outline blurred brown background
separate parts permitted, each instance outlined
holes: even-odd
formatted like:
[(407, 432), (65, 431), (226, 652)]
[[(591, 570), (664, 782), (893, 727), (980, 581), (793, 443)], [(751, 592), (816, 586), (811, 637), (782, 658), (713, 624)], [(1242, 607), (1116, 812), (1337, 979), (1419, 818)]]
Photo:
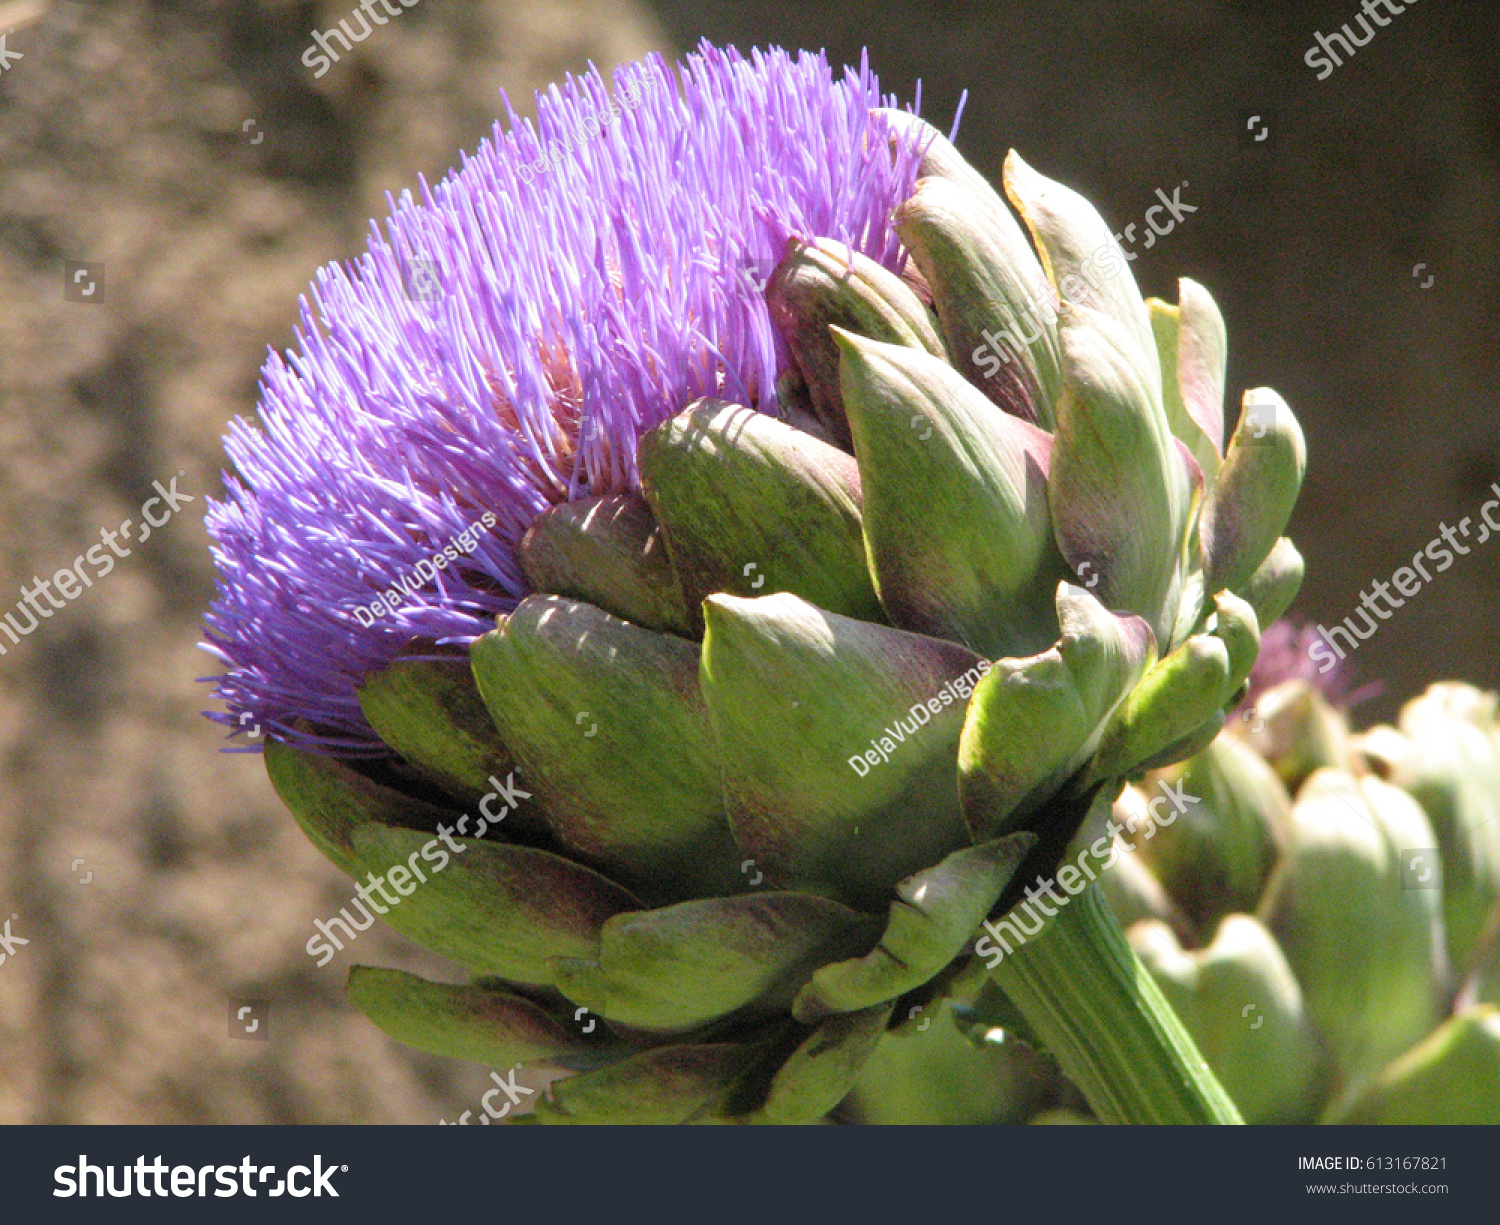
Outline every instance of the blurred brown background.
[[(1170, 296), (1184, 273), (1214, 291), (1230, 324), (1232, 389), (1272, 384), (1300, 414), (1313, 458), (1293, 533), (1310, 566), (1300, 611), (1331, 622), (1448, 524), (1474, 513), (1500, 474), (1500, 11), (1488, 1), (1411, 4), (1324, 81), (1302, 61), (1315, 36), (1353, 20), (1359, 4), (988, 0), (870, 5), (608, 0), (423, 1), (373, 34), (320, 81), (299, 61), (312, 33), (350, 15), (353, 2), (0, 3), (8, 59), (0, 92), (0, 614), (36, 574), (49, 575), (137, 510), (159, 478), (197, 497), (165, 530), (0, 660), (0, 923), (25, 940), (0, 965), (0, 1122), (436, 1122), (477, 1104), (484, 1071), (426, 1058), (394, 1045), (342, 1002), (342, 968), (354, 960), (419, 968), (425, 958), (378, 927), (321, 971), (303, 951), (312, 923), (348, 900), (349, 884), (313, 851), (275, 801), (256, 757), (220, 755), (218, 730), (199, 717), (212, 660), (194, 648), (213, 577), (201, 520), (203, 494), (217, 491), (221, 432), (233, 414), (251, 412), (264, 348), (289, 344), (297, 297), (320, 262), (355, 253), (385, 194), (440, 175), (489, 130), (502, 86), (524, 112), (533, 90), (566, 71), (713, 41), (819, 47), (848, 62), (866, 45), (886, 87), (906, 95), (922, 79), (925, 113), (946, 128), (962, 88), (971, 91), (959, 145), (992, 176), (1009, 148), (1085, 193), (1121, 227), (1179, 184), (1196, 211), (1132, 265), (1145, 291)], [(1360, 677), (1386, 685), (1364, 714), (1383, 717), (1429, 680), (1452, 675), (1500, 686), (1493, 608), (1500, 589), (1500, 540), (1441, 574), (1355, 655)], [(63, 261), (103, 263), (101, 301), (66, 301)], [(242, 1000), (269, 1000), (264, 1042), (229, 1035)]]

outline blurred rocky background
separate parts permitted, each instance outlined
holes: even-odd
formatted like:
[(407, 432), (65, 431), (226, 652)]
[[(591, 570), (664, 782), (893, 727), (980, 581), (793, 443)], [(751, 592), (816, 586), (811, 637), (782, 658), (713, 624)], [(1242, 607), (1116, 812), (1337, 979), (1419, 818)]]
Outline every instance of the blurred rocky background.
[[(1292, 533), (1310, 564), (1300, 612), (1331, 624), (1448, 525), (1476, 514), (1500, 468), (1500, 11), (1484, 0), (1409, 5), (1322, 81), (1303, 59), (1316, 37), (1355, 20), (1358, 4), (984, 0), (887, 4), (597, 0), (419, 1), (315, 80), (302, 52), (356, 7), (351, 1), (0, 3), (0, 372), (0, 614), (37, 575), (49, 576), (138, 510), (158, 479), (196, 497), (164, 530), (0, 659), (0, 919), (16, 942), (0, 966), (0, 1122), (435, 1122), (477, 1105), (485, 1074), (414, 1054), (388, 1040), (342, 1002), (343, 969), (353, 960), (421, 969), (428, 958), (376, 927), (323, 970), (302, 950), (314, 922), (347, 902), (351, 885), (310, 847), (273, 796), (256, 756), (219, 754), (219, 730), (198, 715), (212, 661), (194, 647), (213, 580), (200, 511), (219, 481), (220, 437), (230, 417), (251, 411), (265, 347), (290, 344), (298, 296), (319, 263), (356, 253), (385, 196), (440, 176), (490, 128), (502, 87), (524, 112), (534, 89), (565, 72), (713, 41), (823, 48), (849, 62), (866, 46), (887, 87), (907, 96), (921, 78), (924, 113), (946, 128), (963, 89), (969, 90), (959, 145), (994, 177), (1008, 147), (1083, 192), (1122, 228), (1175, 188), (1194, 210), (1132, 265), (1146, 292), (1175, 297), (1175, 276), (1189, 274), (1215, 292), (1230, 325), (1232, 388), (1274, 385), (1300, 414), (1313, 460)], [(1385, 685), (1363, 716), (1383, 717), (1432, 678), (1500, 685), (1500, 539), (1475, 549), (1408, 603), (1354, 657), (1359, 678)]]

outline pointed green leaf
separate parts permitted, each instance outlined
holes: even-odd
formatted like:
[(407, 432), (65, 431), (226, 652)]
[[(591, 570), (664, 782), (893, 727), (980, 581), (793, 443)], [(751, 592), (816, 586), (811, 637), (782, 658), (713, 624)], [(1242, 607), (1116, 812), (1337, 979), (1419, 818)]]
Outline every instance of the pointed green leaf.
[(949, 340), (950, 360), (1007, 411), (1050, 429), (1061, 382), (1053, 289), (1031, 243), (1008, 203), (939, 130), (907, 112), (884, 108), (877, 110), (904, 139), (922, 148), (916, 185), (896, 215), (897, 230), (932, 290), (939, 319)]
[(766, 285), (765, 296), (771, 319), (786, 341), (796, 367), (802, 375), (817, 416), (841, 447), (848, 451), (850, 443), (839, 378), (839, 356), (830, 331), (835, 326), (874, 340), (913, 347), (942, 359), (945, 353), (924, 304), (900, 278), (863, 254), (829, 239), (816, 239), (809, 243), (795, 242)]
[(585, 1124), (675, 1125), (691, 1122), (714, 1113), (754, 1055), (754, 1049), (735, 1044), (661, 1046), (597, 1070), (554, 1082), (531, 1116), (539, 1124)]
[(623, 914), (604, 924), (596, 957), (560, 961), (555, 965), (559, 988), (569, 999), (614, 1022), (655, 1033), (681, 1033), (740, 1012), (773, 1013), (784, 1009), (815, 968), (867, 950), (879, 933), (878, 921), (825, 898), (800, 893), (766, 892), (731, 897), (695, 900), (660, 909)]
[(1149, 314), (1118, 241), (1096, 209), (1081, 195), (1030, 168), (1013, 149), (1006, 157), (1003, 175), (1005, 190), (1025, 221), (1040, 252), (1042, 264), (1059, 297), (1059, 318), (1065, 323), (1079, 312), (1104, 315), (1114, 321), (1120, 333), (1119, 351), (1160, 412), (1161, 378)]
[(1226, 719), (1224, 711), (1215, 711), (1211, 717), (1179, 740), (1146, 759), (1138, 768), (1142, 770), (1152, 770), (1176, 764), (1201, 752), (1216, 739), (1225, 727)]
[(1240, 591), (1256, 574), (1287, 525), (1300, 490), (1306, 464), (1306, 450), (1301, 428), (1281, 397), (1266, 387), (1246, 391), (1240, 419), (1217, 481), (1204, 502), (1201, 534), (1207, 558), (1210, 589)]
[(1223, 402), (1227, 356), (1227, 338), (1223, 320), (1210, 294), (1199, 284), (1183, 277), (1179, 282), (1179, 304), (1174, 306), (1153, 298), (1147, 302), (1160, 360), (1164, 406), (1174, 434), (1188, 446), (1210, 487), (1220, 467), (1223, 442)]
[(402, 971), (365, 966), (353, 966), (346, 987), (350, 1001), (388, 1035), (406, 1045), (437, 1055), (502, 1067), (526, 1062), (551, 1061), (570, 1066), (598, 1058), (602, 1044), (592, 1044), (537, 1004), (525, 997), (475, 984), (457, 985), (433, 982)]
[(1003, 414), (947, 364), (915, 350), (880, 344), (839, 332), (845, 397), (864, 494), (864, 536), (877, 591), (893, 625), (958, 642), (987, 657), (1034, 653), (1056, 637), (1053, 603), (1056, 583), (1067, 573), (1053, 543), (1046, 484), (1051, 439), (1020, 418)]
[(1019, 864), (1036, 841), (1033, 835), (1023, 833), (954, 852), (940, 863), (900, 882), (881, 944), (863, 958), (824, 966), (800, 992), (793, 1006), (793, 1015), (806, 1024), (830, 1013), (851, 1012), (893, 999), (923, 985), (958, 956), (1000, 897)]
[(1248, 678), (1258, 657), (1260, 646), (1261, 624), (1252, 605), (1231, 592), (1221, 591), (1214, 598), (1214, 623), (1212, 631), (1225, 645), (1229, 658), (1231, 691), (1237, 690)]
[(1103, 737), (1090, 771), (1094, 779), (1128, 776), (1160, 759), (1164, 751), (1192, 738), (1209, 723), (1222, 724), (1221, 710), (1243, 683), (1257, 655), (1259, 636), (1254, 613), (1248, 604), (1227, 592), (1217, 598), (1215, 616), (1209, 631), (1190, 637), (1183, 645), (1156, 663), (1115, 712)]
[(1228, 654), (1221, 641), (1209, 634), (1195, 635), (1151, 669), (1116, 711), (1106, 732), (1091, 771), (1094, 778), (1120, 777), (1130, 774), (1153, 755), (1187, 735), (1220, 708), (1230, 695)]
[[(360, 877), (370, 905), (392, 927), (423, 946), (478, 973), (529, 985), (553, 985), (552, 958), (595, 956), (601, 927), (612, 915), (640, 909), (640, 902), (613, 882), (584, 867), (550, 853), (525, 847), (439, 836), (367, 823), (352, 830), (353, 874)], [(388, 890), (376, 882), (388, 880)]]
[(357, 694), (361, 710), (380, 738), (410, 763), (451, 793), (465, 799), (491, 788), (490, 777), (505, 778), (514, 767), (478, 692), (466, 658), (442, 659), (401, 657), (381, 671), (369, 673)]
[(891, 1009), (889, 1004), (834, 1016), (823, 1021), (777, 1071), (757, 1121), (781, 1124), (811, 1124), (820, 1121), (848, 1095), (884, 1033)]
[(667, 554), (664, 538), (645, 501), (634, 493), (587, 498), (552, 507), (536, 518), (517, 547), (517, 556), (528, 584), (534, 592), (559, 595), (589, 603), (643, 628), (690, 636), (692, 622)]
[(1106, 721), (1154, 660), (1155, 650), (1150, 629), (1139, 617), (1110, 613), (1083, 589), (1061, 584), (1056, 602), (1063, 636), (1053, 648), (1029, 659), (1001, 660), (975, 689), (959, 747), (960, 786), (965, 818), (974, 838), (989, 838), (1021, 827), (1088, 759), (1098, 746)]
[(1278, 540), (1252, 577), (1241, 585), (1238, 592), (1255, 610), (1258, 622), (1263, 627), (1267, 627), (1284, 615), (1291, 606), (1299, 592), (1304, 575), (1304, 561), (1290, 539), (1283, 537)]
[(331, 755), (301, 751), (273, 741), (265, 745), (265, 766), (273, 786), (312, 843), (339, 868), (349, 874), (355, 869), (351, 833), (362, 824), (374, 823), (428, 831), (436, 829), (439, 822), (453, 819), (454, 813), (417, 800), (375, 782)]
[(1065, 361), (1065, 383), (1052, 450), (1049, 495), (1058, 544), (1067, 563), (1107, 606), (1144, 616), (1163, 646), (1173, 641), (1185, 579), (1185, 541), (1195, 496), (1185, 448), (1170, 434), (1157, 389), (1140, 380), (1128, 350), (1132, 342), (1111, 318), (1081, 307), (1065, 316), (1061, 331)]
[(948, 351), (957, 371), (1006, 412), (1050, 430), (1061, 385), (1061, 361), (1052, 288), (1014, 216), (982, 179), (978, 181), (989, 198), (986, 206), (977, 204), (974, 190), (944, 177), (921, 178), (896, 215), (898, 232), (930, 287)]
[(698, 684), (699, 649), (691, 641), (642, 629), (589, 605), (550, 596), (531, 596), (471, 649), (478, 687), (550, 826), (564, 842), (640, 884), (685, 874), (706, 885), (730, 886), (738, 880), (736, 857), (724, 818), (717, 749)]
[(763, 413), (718, 401), (702, 400), (646, 435), (640, 440), (639, 463), (645, 495), (666, 536), (669, 553), (696, 625), (703, 599), (720, 592), (749, 596), (788, 591), (827, 609), (864, 620), (883, 619), (869, 574), (862, 537), (859, 475), (853, 457)]
[(720, 744), (727, 811), (739, 847), (773, 881), (831, 893), (861, 906), (884, 907), (894, 883), (966, 843), (958, 807), (955, 754), (965, 701), (987, 664), (956, 644), (837, 616), (787, 594), (754, 600), (718, 595), (707, 601), (701, 682)]
[(973, 206), (987, 213), (993, 226), (999, 226), (1005, 218), (1013, 229), (1014, 237), (1006, 251), (1018, 254), (1023, 252), (1035, 262), (1036, 258), (1024, 234), (1005, 201), (983, 175), (967, 161), (954, 145), (936, 128), (909, 112), (892, 108), (878, 108), (874, 112), (890, 124), (898, 138), (921, 150), (917, 174), (918, 184), (924, 179), (943, 179), (962, 189), (968, 196)]

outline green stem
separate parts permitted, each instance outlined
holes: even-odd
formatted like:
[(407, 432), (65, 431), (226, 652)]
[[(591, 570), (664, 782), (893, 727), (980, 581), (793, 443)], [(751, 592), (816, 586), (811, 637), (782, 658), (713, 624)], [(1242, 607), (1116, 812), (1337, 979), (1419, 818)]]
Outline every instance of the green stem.
[(1239, 1112), (1204, 1060), (1183, 1025), (1128, 944), (1119, 925), (1096, 888), (1091, 885), (1062, 907), (1041, 932), (1007, 953), (990, 974), (1104, 1123), (1241, 1123)]

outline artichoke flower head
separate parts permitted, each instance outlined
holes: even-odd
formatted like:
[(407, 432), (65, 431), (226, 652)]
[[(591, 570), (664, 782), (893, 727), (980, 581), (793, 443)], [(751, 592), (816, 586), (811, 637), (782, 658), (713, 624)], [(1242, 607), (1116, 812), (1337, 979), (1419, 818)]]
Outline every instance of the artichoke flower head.
[(1305, 464), (1297, 422), (1274, 392), (1252, 392), (1224, 446), (1225, 327), (1207, 291), (1184, 279), (1177, 304), (1143, 301), (1109, 227), (1085, 200), (1009, 155), (1002, 199), (941, 135), (881, 92), (867, 65), (836, 76), (821, 55), (729, 52), (706, 45), (674, 67), (657, 58), (616, 71), (614, 97), (597, 71), (540, 95), (535, 125), (515, 118), (420, 201), (404, 195), (361, 259), (319, 272), (294, 351), (266, 362), (258, 425), (235, 423), (226, 446), (235, 470), (208, 519), (221, 579), (205, 644), (224, 664), (217, 718), (238, 738), (250, 719), (265, 730), (272, 782), (319, 848), (356, 878), (415, 863), (440, 832), (449, 848), (385, 921), (470, 971), (465, 985), (357, 968), (350, 997), (389, 1033), (425, 1049), (496, 1064), (524, 1058), (573, 1070), (532, 1117), (582, 1121), (819, 1120), (840, 1103), (885, 1030), (962, 980), (978, 926), (1004, 899), (1018, 868), (1053, 861), (1098, 797), (1211, 741), (1251, 671), (1260, 631), (1295, 595), (1302, 563), (1283, 532)]

